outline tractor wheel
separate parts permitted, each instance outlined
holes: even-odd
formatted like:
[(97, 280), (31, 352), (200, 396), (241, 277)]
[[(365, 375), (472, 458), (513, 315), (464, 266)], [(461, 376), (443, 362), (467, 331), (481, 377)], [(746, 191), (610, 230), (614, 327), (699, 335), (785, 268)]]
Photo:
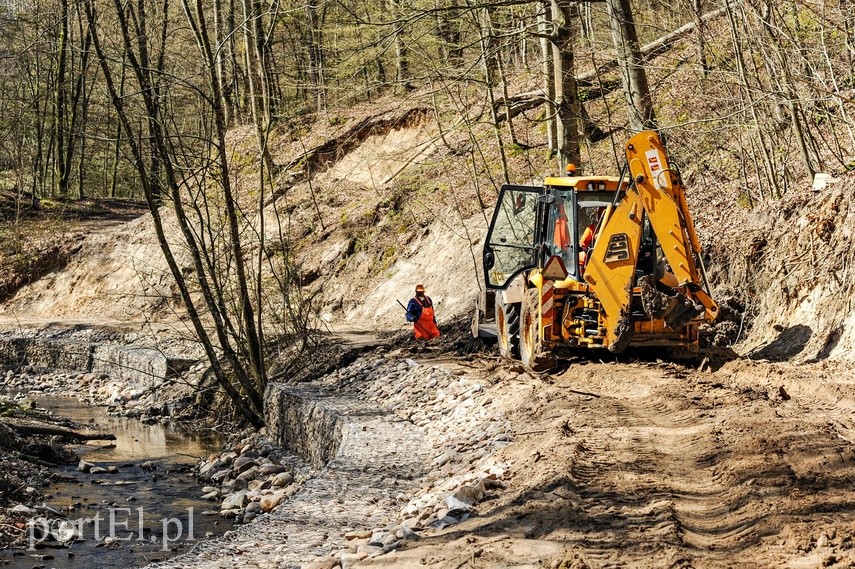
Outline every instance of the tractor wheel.
[(511, 303), (505, 304), (500, 302), (496, 302), (495, 306), (496, 324), (499, 350), (501, 357), (512, 358), (517, 358), (519, 354), (520, 314), (520, 303)]
[(523, 302), (520, 326), (520, 354), (522, 363), (528, 368), (537, 372), (545, 371), (555, 366), (554, 356), (543, 352), (541, 331), (539, 324), (539, 306), (537, 289), (529, 289)]

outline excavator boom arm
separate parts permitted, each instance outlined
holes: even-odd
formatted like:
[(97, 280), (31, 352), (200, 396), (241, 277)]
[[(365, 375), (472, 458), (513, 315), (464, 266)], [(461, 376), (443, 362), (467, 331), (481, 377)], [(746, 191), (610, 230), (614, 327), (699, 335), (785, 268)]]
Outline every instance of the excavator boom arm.
[(719, 308), (704, 288), (695, 258), (700, 252), (700, 247), (686, 203), (684, 190), (678, 176), (672, 171), (662, 141), (654, 131), (644, 131), (631, 138), (626, 145), (626, 154), (632, 182), (615, 209), (611, 212), (599, 234), (585, 270), (584, 279), (601, 304), (608, 337), (609, 349), (619, 351), (631, 340), (632, 328), (630, 310), (641, 243), (642, 224), (645, 217), (649, 222), (676, 279), (675, 291), (689, 299), (692, 304), (702, 305), (705, 319), (714, 320)]
[(719, 308), (704, 289), (694, 255), (700, 255), (700, 247), (695, 228), (686, 203), (685, 192), (679, 177), (671, 168), (664, 146), (659, 136), (654, 131), (644, 131), (631, 138), (626, 145), (626, 154), (631, 175), (645, 211), (671, 269), (681, 287), (703, 306), (708, 320), (714, 320)]

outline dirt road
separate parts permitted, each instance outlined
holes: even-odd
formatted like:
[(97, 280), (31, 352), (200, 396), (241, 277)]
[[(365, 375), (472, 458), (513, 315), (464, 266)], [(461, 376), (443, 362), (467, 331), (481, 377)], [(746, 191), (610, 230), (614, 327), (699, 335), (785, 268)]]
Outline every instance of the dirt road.
[(486, 392), (503, 405), (516, 430), (515, 440), (498, 455), (513, 466), (507, 488), (478, 505), (477, 516), (410, 545), (395, 554), (362, 562), (371, 567), (708, 567), (851, 567), (855, 560), (852, 544), (855, 515), (855, 455), (853, 451), (855, 376), (844, 367), (803, 366), (734, 360), (711, 372), (660, 362), (574, 364), (559, 374), (534, 377), (507, 363), (493, 364), (482, 371), (494, 383)]

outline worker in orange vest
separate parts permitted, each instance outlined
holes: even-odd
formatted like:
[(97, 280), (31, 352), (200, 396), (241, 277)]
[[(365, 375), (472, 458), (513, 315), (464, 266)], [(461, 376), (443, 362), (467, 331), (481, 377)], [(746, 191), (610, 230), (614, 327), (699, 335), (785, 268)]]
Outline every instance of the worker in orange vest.
[(425, 288), (423, 284), (416, 285), (416, 296), (410, 300), (407, 307), (407, 320), (414, 323), (414, 334), (416, 339), (429, 340), (439, 337), (440, 333), (437, 327), (432, 300), (425, 293)]
[(579, 261), (580, 269), (584, 269), (587, 259), (589, 251), (593, 248), (597, 229), (603, 218), (606, 211), (606, 207), (598, 207), (595, 211), (595, 216), (596, 222), (591, 223), (586, 227), (580, 240)]

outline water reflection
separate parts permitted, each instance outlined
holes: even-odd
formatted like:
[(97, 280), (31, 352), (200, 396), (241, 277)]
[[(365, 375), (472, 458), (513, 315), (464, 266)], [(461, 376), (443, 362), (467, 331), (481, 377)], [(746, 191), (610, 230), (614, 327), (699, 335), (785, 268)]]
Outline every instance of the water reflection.
[[(89, 406), (71, 398), (45, 397), (36, 399), (37, 406), (87, 426), (87, 431), (114, 434), (117, 440), (79, 446), (76, 450), (81, 457), (99, 466), (117, 466), (118, 473), (87, 474), (78, 471), (75, 464), (56, 468), (57, 482), (42, 490), (46, 497), (46, 505), (66, 513), (68, 521), (77, 523), (81, 520), (100, 518), (99, 528), (93, 523), (80, 524), (85, 540), (74, 544), (68, 549), (43, 549), (25, 552), (3, 551), (0, 555), (0, 565), (17, 569), (30, 569), (36, 566), (71, 569), (134, 567), (173, 556), (192, 547), (197, 542), (187, 540), (191, 535), (188, 527), (192, 517), (192, 536), (196, 541), (208, 534), (219, 535), (233, 525), (219, 518), (219, 504), (200, 500), (201, 487), (189, 474), (190, 467), (200, 458), (222, 449), (222, 439), (214, 433), (189, 433), (175, 425), (145, 424), (134, 419), (108, 416), (105, 408)], [(128, 521), (127, 527), (118, 526), (113, 543), (105, 545), (111, 513), (117, 522)], [(163, 551), (164, 531), (173, 539), (180, 533), (182, 538), (169, 544), (168, 551)], [(142, 463), (154, 462), (154, 469), (143, 468)], [(163, 520), (174, 520), (168, 525)]]
[(112, 461), (171, 458), (177, 460), (192, 461), (221, 450), (222, 438), (214, 432), (201, 432), (189, 433), (179, 425), (171, 424), (145, 424), (135, 419), (110, 416), (105, 408), (85, 405), (72, 398), (52, 397), (45, 397), (36, 399), (38, 407), (48, 409), (56, 415), (68, 418), (87, 426), (89, 430), (116, 435), (116, 441), (111, 442), (116, 446), (99, 444), (89, 445), (81, 449), (81, 454), (86, 456), (88, 460), (99, 460)]

